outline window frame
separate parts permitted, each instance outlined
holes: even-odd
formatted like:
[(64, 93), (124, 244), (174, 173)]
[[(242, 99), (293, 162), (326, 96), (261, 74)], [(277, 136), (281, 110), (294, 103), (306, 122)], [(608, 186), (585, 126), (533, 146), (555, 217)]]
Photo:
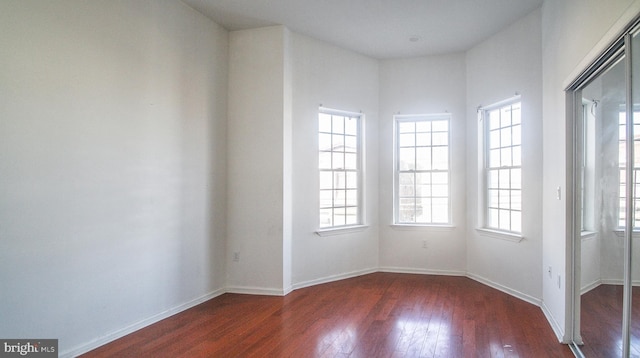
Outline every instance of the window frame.
[[(362, 112), (354, 112), (324, 107), (319, 107), (317, 117), (317, 127), (316, 133), (318, 141), (316, 148), (318, 163), (318, 222), (318, 230), (315, 232), (320, 236), (325, 236), (358, 231), (367, 227), (365, 224), (364, 195), (365, 190), (364, 181), (364, 149), (365, 117)], [(342, 133), (335, 132), (333, 128), (333, 118), (331, 132), (321, 131), (321, 115), (333, 116), (353, 119), (357, 120), (356, 128), (355, 159), (355, 169), (344, 168), (344, 165), (340, 168), (333, 166), (333, 158), (330, 168), (321, 168), (321, 158), (322, 153), (329, 153), (332, 159), (334, 153), (341, 153), (345, 155), (352, 152), (347, 152), (346, 148), (342, 151), (335, 151), (333, 147), (333, 135), (343, 136), (343, 144), (347, 136), (352, 137), (352, 135), (344, 133), (344, 128)], [(355, 184), (355, 189), (348, 189), (345, 182), (345, 189), (340, 189), (335, 186), (333, 182), (337, 172), (343, 172), (346, 180), (347, 172), (355, 173), (356, 177)], [(344, 205), (335, 205), (335, 195), (337, 190), (344, 190), (346, 195), (346, 190), (356, 190), (356, 205), (347, 205), (347, 198), (344, 199)], [(330, 150), (321, 150), (320, 134), (330, 134), (332, 139)], [(328, 172), (333, 173), (332, 178), (332, 184), (331, 188), (323, 188), (321, 177), (323, 172)], [(335, 221), (335, 209), (345, 209), (345, 224), (333, 225)], [(331, 209), (332, 211), (331, 225), (323, 225), (322, 220), (322, 210)], [(333, 191), (331, 206), (323, 206), (322, 191)], [(356, 208), (356, 219), (354, 223), (347, 223), (346, 214), (347, 208)]]
[[(393, 170), (394, 174), (393, 187), (393, 227), (431, 227), (436, 228), (440, 227), (449, 228), (453, 227), (451, 191), (451, 126), (452, 122), (450, 113), (434, 113), (432, 114), (420, 114), (394, 115), (393, 140)], [(447, 186), (446, 203), (447, 207), (446, 221), (434, 221), (431, 214), (431, 221), (400, 221), (400, 173), (442, 173), (444, 172), (447, 176), (446, 184)], [(447, 141), (446, 145), (434, 145), (432, 141), (429, 145), (422, 146), (412, 145), (405, 148), (429, 147), (433, 150), (434, 147), (447, 147), (446, 169), (435, 168), (419, 170), (415, 169), (411, 170), (400, 170), (400, 134), (399, 127), (401, 123), (413, 122), (415, 123), (441, 121), (443, 120), (447, 121), (447, 128), (446, 135)], [(412, 132), (415, 133), (429, 133), (433, 137), (434, 130), (430, 130), (427, 132)], [(416, 185), (414, 181), (414, 198), (416, 198)], [(434, 133), (440, 133), (443, 131), (437, 131)], [(427, 196), (432, 199), (435, 196)]]
[[(485, 107), (478, 107), (479, 125), (479, 171), (480, 175), (479, 182), (479, 220), (480, 226), (477, 231), (499, 238), (506, 239), (518, 242), (523, 239), (522, 226), (523, 196), (524, 189), (522, 183), (522, 170), (523, 168), (522, 157), (523, 140), (522, 131), (523, 120), (522, 101), (520, 94)], [(505, 209), (499, 206), (492, 209), (507, 210), (509, 214), (510, 222), (509, 229), (501, 228), (499, 223), (497, 226), (490, 225), (490, 200), (489, 193), (490, 173), (495, 170), (509, 170), (509, 185), (504, 187), (499, 185), (492, 190), (506, 190), (511, 191), (516, 190), (520, 190), (520, 210), (511, 208)], [(510, 145), (491, 148), (490, 135), (490, 112), (496, 111), (501, 112), (508, 107), (512, 107), (519, 104), (520, 110), (520, 121), (518, 125), (520, 126), (520, 143), (517, 145)], [(510, 148), (519, 147), (520, 152), (519, 161), (520, 165), (513, 165), (513, 156), (511, 159), (512, 165), (507, 166), (501, 165), (498, 167), (490, 167), (490, 153), (491, 149), (504, 149), (508, 147)], [(511, 224), (512, 212), (519, 212), (520, 222), (520, 226), (519, 230), (515, 230)], [(511, 177), (513, 169), (520, 171), (519, 189), (513, 187)], [(500, 125), (496, 130), (498, 130), (509, 127), (514, 128), (513, 122), (509, 125), (505, 126)]]

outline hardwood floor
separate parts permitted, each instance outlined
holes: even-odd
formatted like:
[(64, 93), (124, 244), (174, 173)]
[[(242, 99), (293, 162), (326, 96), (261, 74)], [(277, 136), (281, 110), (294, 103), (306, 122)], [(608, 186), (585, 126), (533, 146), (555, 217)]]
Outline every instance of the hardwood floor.
[(558, 342), (540, 308), (464, 277), (378, 273), (296, 290), (284, 297), (225, 294), (89, 352), (85, 357), (148, 357), (433, 357), (574, 357), (569, 348)]
[[(605, 358), (622, 356), (622, 317), (623, 285), (601, 285), (581, 296), (581, 333), (584, 344), (580, 348), (586, 357), (598, 357)], [(631, 345), (631, 356), (640, 357), (640, 287), (633, 287), (631, 330), (632, 334)]]

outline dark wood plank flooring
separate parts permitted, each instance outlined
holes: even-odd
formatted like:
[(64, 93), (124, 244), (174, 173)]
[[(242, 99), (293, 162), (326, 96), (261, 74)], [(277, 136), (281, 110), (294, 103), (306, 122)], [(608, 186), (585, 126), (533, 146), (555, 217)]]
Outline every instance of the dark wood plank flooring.
[(89, 352), (86, 357), (373, 357), (574, 357), (569, 348), (558, 342), (540, 308), (464, 277), (378, 273), (358, 277), (296, 290), (284, 297), (225, 294)]
[[(601, 285), (581, 296), (581, 333), (584, 344), (580, 349), (586, 357), (598, 357), (605, 358), (622, 356), (622, 321), (623, 285)], [(630, 354), (635, 357), (640, 357), (640, 287), (633, 287), (631, 330), (632, 334)]]

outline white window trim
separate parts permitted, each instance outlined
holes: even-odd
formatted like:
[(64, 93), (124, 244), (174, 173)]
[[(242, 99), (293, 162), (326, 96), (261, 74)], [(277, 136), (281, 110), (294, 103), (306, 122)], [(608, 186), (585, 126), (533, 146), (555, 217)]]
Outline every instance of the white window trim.
[[(329, 236), (356, 232), (364, 230), (369, 227), (366, 220), (367, 216), (366, 210), (365, 193), (366, 193), (365, 180), (366, 147), (365, 142), (365, 115), (361, 112), (355, 112), (326, 107), (320, 105), (318, 108), (318, 116), (320, 113), (333, 114), (354, 117), (358, 117), (359, 121), (358, 140), (358, 194), (358, 219), (356, 224), (321, 227), (318, 221), (318, 229), (314, 232), (319, 236)], [(319, 182), (316, 193), (320, 194)], [(316, 146), (316, 153), (318, 153), (318, 146)], [(318, 135), (317, 130), (315, 135)], [(318, 173), (321, 173), (319, 168)]]
[[(478, 218), (480, 227), (476, 228), (476, 231), (484, 236), (516, 242), (520, 242), (525, 239), (521, 227), (521, 232), (502, 230), (487, 226), (487, 200), (487, 167), (486, 163), (487, 157), (487, 152), (486, 148), (487, 144), (488, 127), (486, 113), (492, 110), (519, 102), (521, 103), (521, 126), (522, 124), (522, 100), (521, 95), (517, 94), (516, 95), (485, 107), (481, 106), (477, 107), (478, 123), (478, 172), (479, 176), (478, 185)], [(521, 188), (521, 192), (524, 193), (524, 188)], [(520, 168), (524, 167), (521, 162)], [(521, 143), (521, 149), (524, 144)]]
[[(453, 229), (453, 214), (451, 196), (451, 128), (452, 124), (451, 117), (451, 113), (435, 113), (431, 114), (412, 114), (402, 115), (398, 114), (393, 116), (393, 208), (393, 222), (390, 226), (395, 229), (407, 230), (416, 229), (438, 229), (442, 230)], [(398, 149), (398, 132), (397, 134), (398, 123), (402, 121), (415, 121), (420, 119), (429, 120), (446, 119), (448, 122), (448, 156), (447, 160), (448, 186), (448, 222), (446, 223), (402, 223), (398, 221), (399, 211), (399, 186)]]

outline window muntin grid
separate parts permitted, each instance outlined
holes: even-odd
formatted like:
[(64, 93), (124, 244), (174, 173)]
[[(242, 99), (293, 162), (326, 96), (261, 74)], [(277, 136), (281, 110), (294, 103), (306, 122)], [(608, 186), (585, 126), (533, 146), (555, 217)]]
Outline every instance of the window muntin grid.
[(361, 115), (331, 110), (321, 109), (319, 115), (319, 193), (320, 197), (319, 206), (320, 229), (358, 225), (362, 223), (361, 214)]
[[(619, 199), (618, 226), (624, 229), (626, 218), (626, 130), (626, 112), (619, 112), (619, 148), (618, 152), (619, 156)], [(635, 198), (634, 199), (635, 210), (633, 228), (635, 229), (640, 228), (640, 199), (638, 196), (640, 192), (640, 112), (633, 112), (634, 121), (634, 153), (633, 176), (635, 186), (634, 191)]]
[(450, 161), (449, 146), (449, 129), (450, 123), (448, 115), (414, 116), (396, 116), (396, 171), (395, 220), (397, 224), (434, 224), (438, 225), (450, 223), (450, 190), (449, 165)]
[(485, 154), (485, 178), (486, 182), (485, 201), (486, 210), (485, 221), (485, 228), (515, 233), (521, 233), (522, 188), (521, 149), (521, 102), (515, 102), (493, 108), (485, 111), (485, 129), (486, 133)]

